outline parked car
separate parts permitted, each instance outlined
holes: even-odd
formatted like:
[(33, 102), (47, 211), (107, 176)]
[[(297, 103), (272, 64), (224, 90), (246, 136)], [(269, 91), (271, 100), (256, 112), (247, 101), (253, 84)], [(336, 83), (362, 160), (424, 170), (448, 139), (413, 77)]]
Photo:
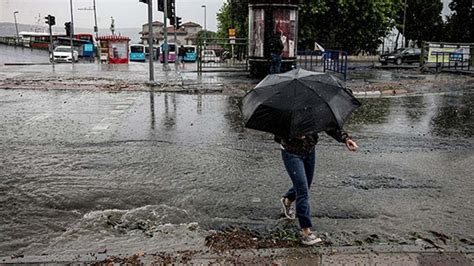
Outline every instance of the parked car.
[(420, 61), (421, 51), (420, 49), (416, 48), (400, 48), (390, 53), (386, 53), (381, 55), (379, 60), (382, 65), (385, 65), (389, 63), (393, 63), (399, 65), (403, 63), (416, 63)]
[[(54, 49), (54, 61), (57, 62), (72, 62), (71, 47), (72, 46), (59, 46)], [(74, 62), (77, 62), (79, 56), (77, 51), (75, 50), (73, 50), (73, 54)]]
[(201, 60), (203, 63), (207, 63), (211, 62), (218, 63), (221, 61), (221, 58), (217, 56), (214, 50), (203, 50), (201, 53)]

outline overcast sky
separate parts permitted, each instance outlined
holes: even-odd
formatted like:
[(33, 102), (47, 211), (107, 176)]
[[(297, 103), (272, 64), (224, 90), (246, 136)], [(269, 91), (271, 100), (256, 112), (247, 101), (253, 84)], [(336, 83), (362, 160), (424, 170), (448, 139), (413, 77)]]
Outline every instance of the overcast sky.
[[(35, 25), (39, 13), (41, 16), (41, 23), (44, 23), (44, 17), (50, 14), (56, 17), (56, 24), (60, 27), (64, 27), (64, 22), (70, 21), (70, 0), (0, 0), (0, 22), (14, 22), (13, 12), (18, 10), (17, 19), (18, 23)], [(139, 2), (138, 0), (96, 0), (98, 22), (99, 28), (109, 28), (111, 21), (110, 17), (114, 16), (116, 28), (136, 28), (147, 22), (147, 5)], [(206, 4), (207, 22), (207, 29), (215, 31), (217, 28), (216, 14), (226, 0), (176, 0), (177, 15), (183, 18), (182, 22), (192, 21), (204, 26), (204, 10), (201, 6)], [(92, 7), (93, 0), (73, 0), (73, 12), (75, 27), (90, 28), (94, 25), (93, 11), (88, 11), (78, 10), (78, 8)], [(154, 20), (163, 21), (163, 13), (157, 11), (157, 0), (153, 0)]]
[[(37, 19), (39, 14), (41, 15), (41, 23), (45, 23), (43, 17), (49, 14), (56, 16), (56, 24), (63, 28), (64, 22), (70, 21), (70, 0), (0, 0), (0, 22), (14, 22), (13, 11), (19, 11), (17, 17), (18, 23), (35, 25)], [(109, 28), (111, 21), (110, 17), (114, 16), (116, 28), (136, 28), (147, 22), (147, 6), (137, 0), (96, 0), (99, 28)], [(216, 14), (226, 0), (176, 0), (177, 15), (183, 17), (182, 22), (192, 21), (204, 26), (204, 10), (201, 6), (206, 4), (207, 22), (207, 29), (214, 31), (217, 29)], [(78, 8), (92, 7), (93, 0), (73, 0), (73, 4), (75, 27), (88, 28), (93, 28), (93, 11), (88, 11), (78, 10)], [(163, 14), (157, 11), (156, 4), (158, 0), (154, 0), (154, 20), (163, 21)], [(451, 0), (442, 0), (444, 4), (443, 15), (449, 14), (448, 4)]]

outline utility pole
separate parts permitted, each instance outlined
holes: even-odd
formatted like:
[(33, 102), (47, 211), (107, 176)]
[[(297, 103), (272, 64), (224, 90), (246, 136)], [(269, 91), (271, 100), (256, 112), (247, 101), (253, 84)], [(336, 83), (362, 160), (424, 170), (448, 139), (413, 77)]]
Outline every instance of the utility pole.
[(15, 24), (16, 30), (16, 38), (17, 36), (15, 43), (15, 45), (18, 41), (19, 43), (19, 33), (17, 23), (16, 14), (20, 12), (18, 11), (16, 11), (13, 13), (14, 17)]
[(111, 15), (111, 24), (110, 28), (112, 36), (113, 35), (115, 35), (115, 26), (114, 19)]
[[(173, 16), (174, 32), (174, 38), (176, 43), (175, 44), (175, 54), (178, 55), (179, 50), (178, 46), (177, 33), (177, 20), (176, 13), (174, 17)], [(175, 63), (175, 68), (177, 68), (180, 63), (178, 57), (179, 56), (176, 56)]]
[(51, 61), (53, 69), (54, 69), (54, 47), (52, 35), (52, 26), (55, 25), (55, 17), (50, 15), (49, 15), (45, 18), (47, 18), (47, 23), (49, 26), (50, 44), (49, 50), (50, 50), (51, 57)]
[(99, 52), (97, 43), (98, 41), (98, 27), (97, 23), (96, 4), (96, 0), (93, 0), (93, 7), (78, 8), (78, 10), (91, 11), (95, 12), (94, 13), (94, 23), (95, 21), (93, 32), (94, 30), (95, 36), (95, 42), (94, 42), (96, 46), (94, 48), (96, 52), (95, 51), (95, 55), (97, 58), (98, 63), (99, 61)]
[(200, 7), (204, 8), (204, 49), (206, 49), (207, 35), (207, 31), (206, 20), (207, 22), (206, 15), (206, 5), (203, 5)]
[(73, 4), (72, 0), (70, 0), (70, 4), (71, 20), (70, 40), (71, 52), (71, 60), (72, 66), (74, 69), (74, 51), (73, 44), (74, 30), (73, 13)]
[(148, 39), (149, 53), (149, 77), (150, 83), (154, 83), (154, 67), (153, 63), (154, 56), (153, 45), (154, 41), (153, 30), (153, 13), (152, 4), (153, 0), (148, 0), (148, 28), (149, 34)]
[(153, 0), (140, 0), (138, 1), (148, 5), (148, 38), (149, 58), (149, 78), (150, 84), (154, 84), (154, 63), (153, 65), (154, 55), (153, 45), (154, 41), (153, 26), (153, 11), (152, 4)]
[(94, 14), (94, 18), (95, 22), (94, 31), (96, 35), (96, 42), (98, 38), (98, 28), (97, 21), (96, 6), (96, 0), (93, 0), (93, 6)]
[(167, 0), (164, 0), (164, 41), (163, 48), (164, 46), (163, 53), (164, 60), (163, 65), (163, 70), (168, 71), (170, 70), (168, 64), (169, 47), (168, 43), (167, 30), (168, 8), (167, 4), (168, 5)]
[(406, 39), (405, 34), (405, 30), (406, 14), (406, 3), (407, 1), (405, 0), (404, 3), (404, 10), (403, 25), (403, 34), (402, 32), (403, 38), (403, 48), (405, 47)]

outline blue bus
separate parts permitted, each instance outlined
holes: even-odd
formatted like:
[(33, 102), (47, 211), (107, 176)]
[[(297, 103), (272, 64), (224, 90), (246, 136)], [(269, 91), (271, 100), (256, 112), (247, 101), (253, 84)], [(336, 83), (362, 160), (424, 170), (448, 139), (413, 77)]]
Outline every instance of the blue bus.
[(131, 44), (130, 47), (130, 61), (139, 61), (144, 62), (145, 60), (145, 46), (141, 44)]
[(184, 58), (185, 61), (190, 62), (195, 62), (196, 60), (197, 55), (196, 52), (196, 46), (192, 45), (184, 45), (184, 47), (186, 51), (186, 56)]

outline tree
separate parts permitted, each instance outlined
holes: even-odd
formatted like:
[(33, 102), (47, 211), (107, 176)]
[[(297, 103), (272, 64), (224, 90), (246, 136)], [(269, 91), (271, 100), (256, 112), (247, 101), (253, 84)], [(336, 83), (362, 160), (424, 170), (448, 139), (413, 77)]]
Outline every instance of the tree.
[(360, 0), (327, 0), (325, 1), (313, 0), (305, 4), (300, 9), (299, 31), (300, 41), (299, 45), (307, 48), (311, 48), (315, 40), (324, 47), (335, 49), (341, 49), (353, 54), (357, 54), (362, 51), (373, 53), (377, 50), (381, 42), (381, 38), (388, 34), (394, 23), (393, 19), (401, 7), (401, 0), (374, 0), (370, 1)]
[(236, 38), (248, 38), (248, 8), (249, 0), (230, 0), (223, 5), (217, 15), (218, 25), (218, 31), (217, 33), (220, 38), (228, 38), (228, 28), (236, 28)]
[[(299, 12), (299, 17), (298, 48), (314, 48), (314, 42), (316, 41), (326, 48), (341, 49), (353, 53), (358, 53), (362, 51), (371, 52), (375, 52), (381, 42), (381, 38), (385, 36), (394, 24), (394, 19), (397, 13), (401, 8), (401, 0), (311, 0), (307, 1), (301, 1)], [(227, 37), (227, 30), (233, 24), (237, 30), (237, 37), (247, 37), (248, 19), (248, 0), (243, 0), (239, 1), (233, 0), (223, 5), (218, 15), (218, 31), (219, 35)]]
[(445, 31), (447, 36), (445, 40), (453, 42), (470, 43), (474, 43), (474, 13), (473, 2), (470, 0), (453, 0), (449, 6), (453, 13), (447, 19), (446, 27)]
[[(442, 2), (437, 0), (406, 0), (405, 37), (405, 46), (407, 46), (409, 40), (415, 41), (420, 48), (422, 41), (439, 41), (444, 25), (442, 19), (441, 13), (443, 6)], [(398, 12), (397, 19), (397, 27), (399, 31), (403, 33), (403, 29), (404, 7)]]

